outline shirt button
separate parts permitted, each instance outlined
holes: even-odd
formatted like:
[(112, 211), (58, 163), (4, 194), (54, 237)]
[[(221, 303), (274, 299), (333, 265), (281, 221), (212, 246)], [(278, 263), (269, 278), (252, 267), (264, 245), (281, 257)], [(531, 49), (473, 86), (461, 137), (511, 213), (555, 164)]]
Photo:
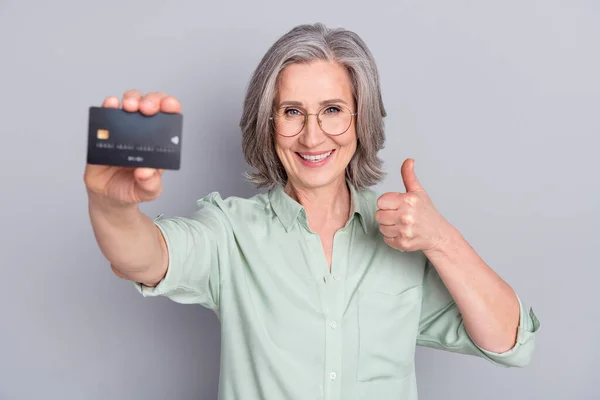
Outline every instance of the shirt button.
[(330, 375), (329, 374), (331, 380), (335, 380), (337, 376), (335, 372), (331, 372)]
[(340, 280), (340, 276), (338, 274), (334, 274), (333, 277), (334, 280)]
[(337, 323), (334, 321), (333, 320), (330, 324), (331, 328), (335, 329), (337, 327)]

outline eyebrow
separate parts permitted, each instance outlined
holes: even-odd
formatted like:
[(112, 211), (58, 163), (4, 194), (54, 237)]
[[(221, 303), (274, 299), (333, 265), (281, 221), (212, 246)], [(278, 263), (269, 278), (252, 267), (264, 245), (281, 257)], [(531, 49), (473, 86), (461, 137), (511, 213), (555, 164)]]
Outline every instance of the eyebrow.
[[(341, 103), (345, 105), (348, 105), (348, 103), (342, 99), (337, 98), (333, 99), (330, 99), (321, 101), (318, 106), (323, 106), (327, 104), (336, 103)], [(279, 104), (279, 107), (286, 106), (294, 106), (303, 107), (303, 103), (296, 101), (284, 101)]]

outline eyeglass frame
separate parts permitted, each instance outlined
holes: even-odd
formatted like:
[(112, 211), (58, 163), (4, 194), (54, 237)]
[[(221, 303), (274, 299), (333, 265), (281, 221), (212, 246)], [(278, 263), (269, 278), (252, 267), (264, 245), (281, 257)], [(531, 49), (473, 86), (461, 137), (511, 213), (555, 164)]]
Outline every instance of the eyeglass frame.
[[(316, 115), (319, 126), (324, 133), (329, 136), (340, 136), (345, 133), (349, 130), (352, 124), (352, 119), (359, 114), (358, 112), (352, 113), (349, 107), (341, 105), (334, 105), (330, 104), (324, 106), (316, 113), (304, 113), (304, 121), (302, 126), (296, 134), (288, 136), (278, 133), (274, 125), (273, 128), (274, 132), (280, 136), (289, 138), (294, 137), (300, 134), (304, 129), (308, 121), (308, 117), (311, 115)], [(347, 128), (342, 132), (338, 134), (331, 134), (325, 131), (322, 126), (322, 122), (319, 115), (323, 110), (330, 107), (334, 107), (343, 108), (350, 112), (350, 122)], [(295, 106), (282, 106), (277, 109), (281, 109), (287, 107), (296, 107), (302, 109), (302, 111), (306, 111), (303, 107)], [(272, 116), (268, 117), (273, 123), (275, 126), (275, 118)]]

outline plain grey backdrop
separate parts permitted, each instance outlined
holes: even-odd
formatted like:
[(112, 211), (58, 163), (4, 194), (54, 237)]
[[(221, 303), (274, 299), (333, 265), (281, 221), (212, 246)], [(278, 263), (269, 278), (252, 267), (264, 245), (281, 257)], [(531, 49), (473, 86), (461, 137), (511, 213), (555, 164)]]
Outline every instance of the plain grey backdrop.
[(115, 277), (98, 249), (89, 223), (83, 179), (88, 107), (131, 88), (172, 93), (183, 103), (184, 124), (182, 170), (164, 174), (164, 192), (158, 200), (141, 206), (149, 214), (186, 215), (195, 208), (195, 200), (213, 190), (228, 195), (249, 196), (257, 192), (241, 177), (246, 168), (242, 157), (238, 124), (244, 92), (252, 71), (266, 50), (279, 36), (297, 24), (317, 21), (354, 30), (366, 40), (378, 62), (387, 112), (387, 141), (383, 155), (388, 175), (377, 191), (404, 191), (399, 171), (405, 157), (416, 158), (416, 174), (436, 205), (492, 267), (511, 284), (542, 321), (533, 363), (525, 369), (503, 369), (476, 358), (419, 348), (416, 359), (421, 400), (454, 399), (600, 399), (600, 310), (599, 293), (600, 161), (600, 2), (594, 0), (477, 2), (473, 1), (336, 1), (267, 2), (133, 1), (0, 1), (0, 131), (1, 135), (0, 332), (0, 400), (58, 399), (215, 399), (217, 394), (220, 337), (217, 317), (202, 308), (177, 304), (166, 299), (143, 299), (129, 283)]

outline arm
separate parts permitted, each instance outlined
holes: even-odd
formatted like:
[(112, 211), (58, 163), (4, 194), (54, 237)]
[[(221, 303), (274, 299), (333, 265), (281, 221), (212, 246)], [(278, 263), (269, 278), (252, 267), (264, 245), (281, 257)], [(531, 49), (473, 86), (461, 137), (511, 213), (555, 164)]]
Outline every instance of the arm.
[[(481, 333), (478, 325), (485, 325), (488, 318), (477, 313), (477, 304), (468, 304), (466, 312), (470, 319), (463, 317), (463, 312), (459, 307), (439, 273), (430, 260), (426, 258), (423, 286), (423, 293), (422, 304), (417, 341), (417, 345), (458, 353), (482, 357), (497, 365), (507, 367), (522, 367), (528, 365), (532, 358), (535, 346), (535, 336), (540, 324), (532, 309), (528, 312), (518, 296), (514, 294), (518, 304), (519, 315), (515, 329), (516, 339), (513, 346), (509, 349), (497, 348), (495, 352), (486, 343), (490, 342), (495, 336), (488, 337), (489, 329), (483, 329), (486, 333), (481, 346), (471, 337), (472, 325), (476, 326), (477, 333), (472, 333), (475, 337)], [(475, 286), (465, 289), (459, 284), (453, 288), (465, 292), (457, 295), (461, 303), (473, 301), (477, 302), (478, 296), (469, 293), (478, 292)], [(474, 306), (476, 311), (469, 314), (469, 305)], [(472, 324), (469, 332), (466, 327), (467, 323)], [(493, 310), (492, 314), (496, 314), (499, 310)], [(487, 307), (495, 308), (488, 303)], [(470, 278), (463, 278), (470, 282)], [(487, 308), (483, 304), (480, 308)]]
[(532, 310), (528, 313), (511, 287), (498, 276), (478, 255), (451, 224), (437, 211), (429, 197), (418, 181), (413, 170), (414, 160), (409, 159), (402, 165), (402, 175), (407, 193), (386, 193), (379, 198), (376, 217), (387, 244), (400, 251), (422, 251), (427, 259), (423, 283), (423, 296), (418, 340), (418, 344), (459, 353), (483, 356), (499, 365), (510, 366), (523, 366), (529, 362), (533, 353), (535, 333), (539, 328), (540, 324)]
[(137, 204), (127, 205), (119, 205), (112, 203), (104, 197), (89, 193), (88, 202), (88, 209), (93, 231), (101, 251), (109, 262), (116, 275), (125, 279), (140, 282), (148, 286), (155, 286), (166, 274), (168, 263), (168, 256), (165, 242), (160, 231), (150, 218), (141, 212)]
[(198, 304), (219, 313), (221, 288), (224, 281), (228, 279), (232, 259), (238, 255), (235, 237), (224, 208), (228, 208), (218, 193), (214, 192), (197, 201), (197, 209), (188, 217), (165, 217), (161, 215), (151, 221), (158, 229), (165, 243), (167, 268), (162, 278), (156, 285), (149, 285), (135, 279), (130, 279), (137, 291), (145, 297), (164, 296), (176, 302), (186, 304)]
[(493, 352), (502, 353), (512, 348), (516, 344), (520, 315), (520, 306), (519, 301), (513, 289), (490, 268), (460, 234), (457, 230), (448, 225), (446, 239), (435, 248), (424, 252), (434, 267), (456, 303), (464, 321), (465, 327), (469, 335), (477, 345), (486, 350)]

